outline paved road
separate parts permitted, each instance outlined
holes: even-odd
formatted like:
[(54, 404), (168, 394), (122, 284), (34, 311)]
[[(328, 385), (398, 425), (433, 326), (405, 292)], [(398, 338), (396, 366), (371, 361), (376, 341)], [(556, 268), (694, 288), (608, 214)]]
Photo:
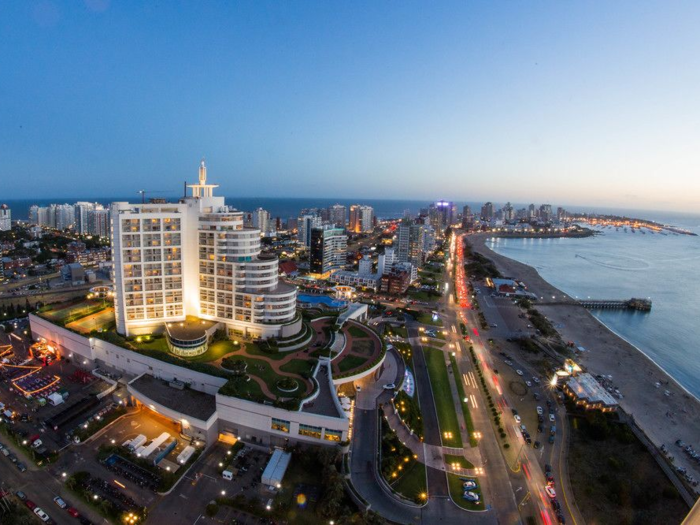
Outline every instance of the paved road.
[[(104, 519), (66, 489), (61, 481), (55, 477), (46, 469), (41, 469), (31, 464), (17, 448), (6, 439), (2, 442), (13, 450), (16, 456), (27, 465), (28, 470), (21, 474), (12, 463), (4, 456), (0, 456), (0, 488), (13, 493), (19, 490), (23, 491), (27, 496), (31, 500), (44, 510), (58, 525), (74, 525), (78, 521), (70, 516), (65, 511), (59, 508), (53, 501), (54, 496), (60, 496), (83, 515), (88, 517), (94, 524), (107, 523)], [(19, 502), (18, 498), (14, 497), (15, 501)]]

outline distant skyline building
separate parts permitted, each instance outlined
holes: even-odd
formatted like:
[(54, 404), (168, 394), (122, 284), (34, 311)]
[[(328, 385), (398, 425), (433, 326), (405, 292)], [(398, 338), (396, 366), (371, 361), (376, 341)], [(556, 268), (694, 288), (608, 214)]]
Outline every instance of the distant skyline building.
[(491, 202), (487, 202), (482, 206), (481, 211), (481, 219), (487, 221), (491, 221), (494, 217), (494, 210), (493, 203)]
[(7, 204), (2, 204), (0, 207), (0, 231), (11, 231), (11, 210)]
[(456, 207), (453, 202), (445, 201), (440, 200), (430, 205), (428, 212), (430, 223), (438, 236), (442, 237), (445, 230), (453, 224), (457, 214), (456, 211)]
[(345, 228), (347, 223), (347, 210), (346, 206), (338, 204), (328, 207), (328, 218), (329, 222), (340, 228)]
[(252, 223), (253, 227), (258, 229), (263, 236), (269, 236), (273, 231), (270, 213), (262, 208), (260, 207), (252, 212)]
[(374, 226), (374, 210), (371, 206), (359, 205), (352, 205), (350, 208), (350, 212), (348, 230), (355, 233), (359, 233), (371, 231)]
[[(307, 213), (306, 214), (302, 213), (297, 220), (297, 236), (299, 243), (308, 248), (311, 244), (311, 233), (313, 228), (318, 228), (322, 226), (322, 221), (321, 217), (315, 214)], [(305, 212), (309, 210), (301, 210)]]
[(414, 223), (412, 221), (404, 219), (399, 224), (397, 229), (396, 262), (406, 263), (410, 263), (416, 267), (422, 266), (424, 259), (424, 254), (426, 225)]

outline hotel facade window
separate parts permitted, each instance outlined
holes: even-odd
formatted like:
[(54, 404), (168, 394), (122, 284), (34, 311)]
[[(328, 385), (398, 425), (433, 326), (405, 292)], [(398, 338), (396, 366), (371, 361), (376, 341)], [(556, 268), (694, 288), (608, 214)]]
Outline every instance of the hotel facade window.
[(324, 435), (324, 439), (329, 441), (340, 442), (342, 439), (342, 431), (335, 430), (329, 429), (325, 429)]
[(289, 433), (290, 429), (290, 421), (288, 421), (276, 418), (272, 418), (271, 429), (287, 433)]
[(301, 435), (314, 438), (321, 439), (322, 433), (323, 428), (310, 425), (300, 424), (298, 433)]

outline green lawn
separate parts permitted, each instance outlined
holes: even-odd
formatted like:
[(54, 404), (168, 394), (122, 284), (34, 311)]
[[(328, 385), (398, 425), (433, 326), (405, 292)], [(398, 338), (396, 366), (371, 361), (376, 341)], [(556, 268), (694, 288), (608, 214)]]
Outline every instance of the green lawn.
[(470, 476), (466, 478), (477, 480), (478, 487), (471, 491), (479, 494), (481, 500), (477, 503), (471, 502), (463, 499), (463, 481), (459, 478), (464, 476), (459, 476), (448, 472), (448, 482), (451, 498), (461, 508), (469, 510), (485, 510), (485, 505), (478, 479)]
[(167, 341), (165, 336), (154, 337), (148, 336), (142, 336), (141, 342), (138, 342), (137, 339), (130, 341), (133, 346), (141, 350), (153, 350), (165, 352), (169, 352)]
[(287, 363), (281, 366), (282, 371), (296, 374), (300, 375), (306, 373), (310, 373), (313, 369), (314, 364), (315, 366), (315, 360), (293, 359)]
[(230, 395), (230, 396), (246, 398), (250, 396), (254, 399), (268, 399), (266, 395), (263, 392), (259, 384), (252, 379), (246, 381), (242, 378), (232, 378), (218, 391), (222, 395)]
[[(476, 439), (473, 435), (475, 430), (469, 408), (468, 403), (462, 402), (461, 404), (464, 418), (469, 436), (469, 442), (472, 447), (476, 447), (478, 443)], [(459, 371), (455, 357), (450, 354), (450, 359), (454, 375), (456, 373), (455, 379), (460, 400), (464, 400), (466, 397), (463, 381), (458, 371)]]
[(338, 367), (341, 372), (345, 372), (360, 367), (368, 362), (369, 358), (358, 356), (352, 355), (348, 355), (339, 362)]
[(417, 317), (417, 321), (420, 323), (435, 326), (443, 326), (442, 320), (438, 317), (437, 321), (433, 321), (432, 315), (431, 313), (421, 312)]
[(245, 349), (245, 353), (252, 356), (263, 356), (273, 360), (279, 360), (283, 359), (289, 355), (289, 353), (279, 352), (266, 352), (262, 349), (257, 344), (250, 342), (244, 342)]
[(465, 469), (472, 469), (475, 467), (472, 463), (462, 456), (444, 454), (444, 461), (446, 464), (451, 466), (456, 463), (459, 464), (459, 467)]
[(411, 466), (396, 482), (392, 484), (392, 488), (398, 493), (411, 500), (416, 501), (420, 501), (424, 499), (420, 495), (427, 493), (426, 470), (425, 464), (415, 461)]
[(414, 292), (409, 292), (409, 298), (416, 301), (427, 302), (434, 302), (440, 300), (440, 295), (433, 295), (425, 291), (418, 291)]
[(395, 327), (391, 326), (393, 327), (388, 328), (387, 333), (389, 334), (393, 334), (400, 337), (404, 338), (408, 338), (408, 333), (406, 328), (404, 327)]
[(246, 372), (247, 374), (256, 376), (262, 379), (273, 393), (283, 397), (299, 397), (306, 391), (300, 381), (299, 384), (300, 388), (295, 393), (288, 393), (280, 391), (275, 384), (284, 377), (275, 372), (269, 363), (261, 359), (252, 358), (242, 354), (234, 356), (238, 359), (245, 361), (248, 365)]
[(356, 326), (350, 326), (347, 331), (348, 331), (351, 336), (357, 338), (366, 338), (370, 336), (366, 331)]
[(444, 360), (444, 356), (443, 352), (437, 349), (429, 347), (424, 347), (423, 351), (425, 355), (439, 422), (443, 446), (462, 447), (461, 436), (457, 417), (453, 401), (447, 368)]

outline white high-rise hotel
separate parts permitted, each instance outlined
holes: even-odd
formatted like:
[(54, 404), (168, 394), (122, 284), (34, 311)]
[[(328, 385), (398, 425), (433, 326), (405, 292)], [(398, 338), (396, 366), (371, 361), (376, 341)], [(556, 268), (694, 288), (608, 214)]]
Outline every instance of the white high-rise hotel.
[(244, 228), (243, 213), (226, 206), (222, 197), (212, 195), (217, 185), (207, 184), (206, 166), (202, 160), (199, 170), (199, 184), (190, 185), (192, 195), (175, 204), (133, 204), (117, 201), (111, 207), (113, 256), (115, 273), (115, 315), (118, 332), (127, 336), (150, 333), (163, 330), (165, 323), (184, 321), (189, 315), (223, 324), (229, 335), (243, 335), (257, 337), (286, 337), (299, 333), (302, 321), (296, 314), (296, 288), (278, 280), (278, 258), (260, 253), (260, 229)]

